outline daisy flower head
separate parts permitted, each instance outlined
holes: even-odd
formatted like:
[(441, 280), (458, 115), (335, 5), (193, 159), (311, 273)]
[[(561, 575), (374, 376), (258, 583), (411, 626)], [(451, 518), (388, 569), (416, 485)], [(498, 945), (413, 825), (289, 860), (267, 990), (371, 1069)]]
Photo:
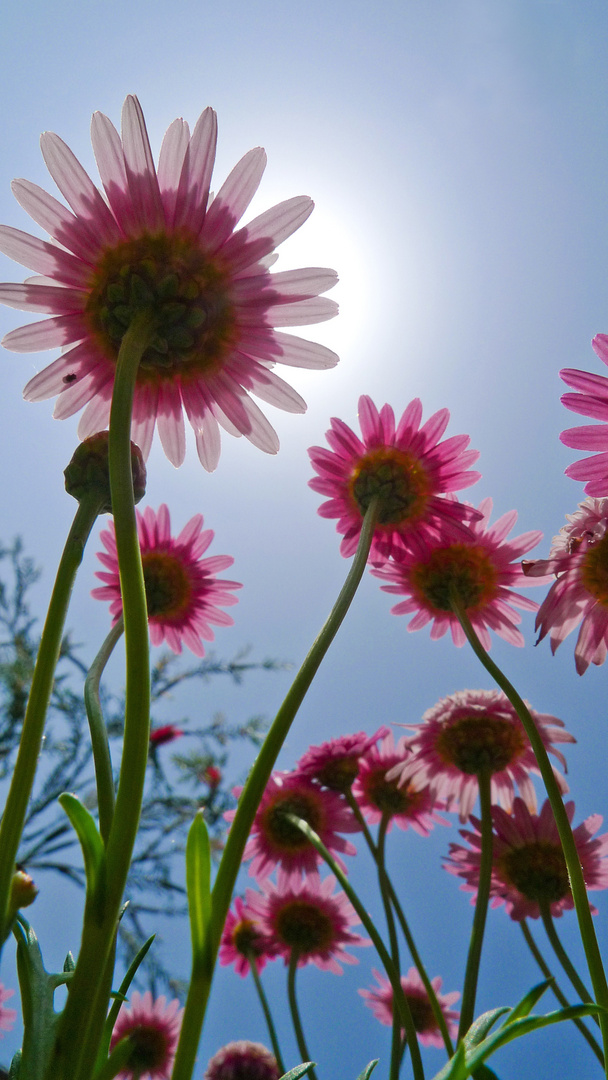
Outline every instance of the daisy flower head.
[[(446, 800), (447, 809), (457, 804), (462, 822), (466, 821), (477, 799), (479, 772), (491, 772), (491, 801), (511, 810), (516, 786), (531, 812), (537, 809), (536, 795), (530, 774), (539, 772), (535, 756), (522, 724), (513, 707), (501, 690), (465, 690), (445, 697), (425, 713), (420, 725), (407, 725), (413, 732), (409, 745), (420, 777), (433, 785), (438, 796)], [(528, 706), (545, 746), (566, 770), (565, 758), (553, 743), (572, 743), (576, 741), (564, 728), (563, 722), (552, 715), (539, 713)], [(554, 770), (561, 792), (566, 792), (569, 788), (560, 772)], [(411, 765), (406, 761), (404, 768), (406, 778)], [(401, 775), (398, 765), (393, 771), (395, 776)]]
[(389, 733), (389, 729), (383, 725), (374, 735), (369, 736), (364, 732), (341, 736), (309, 749), (297, 763), (295, 771), (299, 774), (315, 781), (322, 786), (343, 794), (350, 790), (359, 770), (359, 761), (362, 755), (378, 741)]
[[(492, 808), (494, 834), (492, 878), (490, 892), (493, 908), (505, 903), (507, 912), (513, 920), (519, 921), (526, 917), (537, 918), (541, 915), (541, 907), (546, 906), (554, 918), (574, 907), (566, 864), (552, 810), (547, 799), (538, 815), (530, 812), (521, 798), (515, 798), (511, 815), (497, 805)], [(603, 818), (596, 814), (590, 816), (573, 831), (587, 889), (597, 890), (608, 888), (608, 833), (595, 838)], [(470, 817), (475, 831), (461, 830), (461, 834), (468, 842), (468, 847), (456, 844), (450, 844), (450, 855), (445, 867), (448, 872), (464, 878), (463, 890), (474, 893), (471, 903), (475, 903), (478, 888), (481, 857), (481, 823), (476, 817)], [(574, 802), (565, 805), (570, 823), (574, 815)]]
[(93, 114), (91, 136), (104, 193), (94, 184), (64, 141), (48, 131), (40, 139), (44, 161), (70, 209), (32, 182), (15, 180), (12, 190), (25, 211), (51, 235), (46, 242), (12, 227), (0, 227), (0, 250), (43, 277), (0, 286), (0, 301), (18, 309), (49, 313), (52, 317), (14, 330), (4, 338), (4, 347), (20, 353), (61, 346), (64, 353), (26, 385), (25, 398), (33, 401), (58, 396), (54, 417), (64, 419), (86, 406), (78, 428), (81, 439), (107, 426), (118, 353), (124, 333), (135, 315), (145, 309), (154, 321), (155, 336), (143, 355), (137, 375), (131, 437), (148, 457), (156, 423), (165, 454), (176, 467), (185, 456), (184, 409), (194, 430), (199, 458), (208, 471), (216, 467), (220, 451), (219, 425), (233, 435), (243, 435), (265, 452), (277, 453), (278, 437), (249, 393), (286, 411), (300, 413), (307, 407), (299, 395), (270, 369), (277, 363), (310, 368), (331, 368), (338, 360), (328, 349), (273, 329), (320, 322), (337, 314), (336, 303), (320, 296), (338, 280), (332, 270), (313, 268), (270, 274), (275, 248), (304, 223), (314, 207), (309, 197), (290, 198), (236, 229), (260, 183), (267, 157), (261, 148), (253, 149), (239, 161), (213, 199), (209, 193), (217, 140), (217, 122), (213, 109), (204, 110), (191, 134), (186, 121), (177, 118), (167, 129), (155, 167), (140, 103), (130, 95), (123, 105), (121, 136), (103, 113)]
[(154, 1000), (149, 990), (142, 995), (134, 990), (129, 1003), (121, 1006), (111, 1037), (110, 1053), (122, 1039), (129, 1038), (132, 1049), (125, 1068), (119, 1074), (118, 1080), (169, 1080), (178, 1042), (183, 1013), (177, 998), (167, 1004), (164, 995)]
[(608, 500), (589, 497), (579, 504), (578, 512), (566, 516), (568, 522), (554, 538), (548, 559), (524, 562), (523, 571), (531, 578), (554, 574), (556, 578), (537, 614), (536, 621), (540, 641), (549, 633), (553, 653), (572, 630), (581, 624), (575, 651), (575, 663), (578, 674), (583, 675), (590, 664), (600, 665), (604, 663), (608, 648)]
[(245, 1040), (240, 1040), (229, 1043), (220, 1048), (209, 1061), (204, 1076), (204, 1080), (279, 1080), (280, 1072), (277, 1062), (273, 1054), (262, 1044)]
[(331, 449), (311, 447), (308, 454), (318, 475), (308, 482), (312, 490), (330, 498), (317, 510), (321, 516), (338, 519), (336, 529), (343, 535), (340, 550), (345, 558), (353, 555), (357, 547), (364, 515), (373, 497), (379, 497), (377, 521), (370, 559), (383, 561), (394, 549), (408, 548), (411, 535), (435, 531), (440, 526), (458, 535), (467, 530), (462, 523), (475, 515), (472, 511), (455, 500), (446, 501), (443, 495), (472, 485), (481, 475), (468, 469), (479, 457), (478, 451), (468, 450), (469, 436), (457, 436), (441, 441), (449, 420), (449, 410), (441, 409), (422, 425), (422, 403), (416, 398), (409, 404), (397, 424), (391, 405), (385, 404), (379, 412), (369, 396), (359, 398), (360, 437), (340, 419), (333, 418), (326, 437)]
[[(357, 849), (339, 833), (359, 831), (359, 826), (351, 811), (336, 792), (323, 789), (312, 781), (295, 773), (274, 773), (270, 778), (256, 812), (250, 835), (244, 850), (243, 860), (252, 859), (249, 874), (263, 880), (278, 866), (280, 885), (304, 874), (316, 874), (321, 857), (302, 831), (286, 818), (286, 814), (294, 814), (308, 823), (346, 873), (346, 868), (337, 852), (354, 855)], [(225, 813), (226, 820), (232, 821), (236, 811), (230, 810)], [(235, 794), (240, 794), (240, 789), (235, 789)]]
[(249, 973), (251, 962), (255, 963), (257, 971), (261, 971), (269, 958), (275, 955), (270, 942), (257, 919), (249, 909), (242, 898), (237, 896), (234, 901), (234, 908), (228, 913), (224, 927), (219, 952), (219, 961), (222, 966), (234, 964), (236, 972), (243, 978)]
[[(585, 493), (590, 496), (599, 497), (608, 495), (608, 377), (573, 369), (564, 369), (559, 373), (562, 380), (577, 392), (564, 394), (560, 400), (570, 411), (602, 421), (600, 425), (584, 425), (564, 430), (560, 435), (560, 441), (570, 448), (595, 452), (592, 456), (579, 460), (568, 467), (565, 471), (568, 476), (576, 480), (586, 480)], [(601, 361), (608, 366), (608, 335), (600, 334), (592, 340), (592, 347)]]
[[(359, 773), (353, 787), (353, 794), (369, 824), (377, 824), (387, 817), (387, 832), (391, 830), (393, 822), (404, 831), (410, 828), (422, 836), (427, 836), (435, 823), (448, 824), (436, 811), (445, 807), (437, 800), (434, 788), (418, 777), (415, 770), (408, 771), (411, 756), (409, 746), (410, 740), (403, 736), (395, 743), (392, 730), (382, 740), (379, 746), (373, 745), (361, 759)], [(399, 776), (394, 775), (396, 767), (400, 767)]]
[[(138, 533), (141, 551), (151, 642), (159, 646), (165, 641), (174, 653), (181, 653), (183, 643), (197, 656), (204, 656), (203, 640), (214, 641), (214, 632), (211, 625), (230, 626), (235, 621), (221, 608), (238, 603), (232, 591), (241, 588), (240, 583), (219, 578), (217, 574), (233, 564), (233, 557), (224, 555), (202, 558), (215, 536), (211, 530), (203, 530), (203, 517), (199, 514), (194, 516), (176, 537), (172, 537), (169, 509), (163, 503), (156, 513), (148, 506), (142, 514), (136, 510)], [(105, 584), (91, 591), (92, 597), (110, 602), (110, 609), (115, 624), (123, 612), (114, 524), (99, 534), (106, 550), (96, 554), (106, 569), (95, 574)]]
[(0, 982), (0, 1038), (4, 1037), (1, 1032), (10, 1031), (13, 1027), (17, 1018), (17, 1011), (14, 1009), (5, 1005), (5, 1002), (11, 998), (16, 992), (12, 989), (7, 988)]
[(407, 631), (419, 630), (431, 621), (431, 640), (439, 639), (450, 629), (455, 646), (463, 646), (466, 637), (452, 606), (452, 596), (457, 595), (486, 651), (491, 647), (489, 628), (511, 644), (524, 646), (524, 638), (517, 626), (522, 618), (513, 607), (535, 612), (539, 605), (514, 591), (512, 586), (527, 585), (519, 560), (521, 556), (540, 541), (543, 533), (531, 531), (508, 540), (507, 536), (517, 520), (516, 510), (506, 514), (489, 526), (493, 500), (486, 498), (479, 504), (480, 518), (470, 524), (470, 538), (431, 537), (417, 536), (411, 540), (410, 551), (401, 553), (398, 558), (371, 572), (388, 584), (382, 586), (383, 591), (408, 597), (390, 609), (394, 615), (413, 614)]
[[(406, 976), (401, 976), (401, 985), (412, 1015), (412, 1019), (420, 1042), (425, 1045), (443, 1046), (443, 1039), (424, 985), (416, 968), (411, 967)], [(389, 980), (374, 968), (373, 974), (379, 986), (357, 991), (382, 1025), (393, 1026), (393, 990)], [(438, 976), (430, 980), (450, 1035), (453, 1039), (457, 1032), (458, 1013), (450, 1007), (460, 998), (460, 993), (456, 991), (441, 995), (442, 978)]]
[(321, 881), (317, 874), (277, 884), (268, 879), (260, 883), (260, 894), (248, 889), (246, 895), (248, 907), (256, 914), (277, 952), (288, 964), (293, 953), (297, 952), (299, 968), (313, 962), (320, 969), (342, 974), (342, 963), (357, 964), (357, 958), (346, 952), (346, 947), (369, 945), (370, 941), (352, 932), (351, 927), (358, 925), (360, 921), (344, 892), (333, 892), (337, 880), (331, 875)]

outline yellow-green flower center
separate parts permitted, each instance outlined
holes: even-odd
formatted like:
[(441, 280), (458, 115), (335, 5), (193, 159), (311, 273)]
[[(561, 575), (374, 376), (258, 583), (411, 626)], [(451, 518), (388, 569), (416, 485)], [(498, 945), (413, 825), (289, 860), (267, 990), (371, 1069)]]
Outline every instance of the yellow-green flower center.
[(478, 774), (483, 771), (494, 773), (504, 770), (521, 756), (527, 745), (523, 731), (513, 723), (503, 718), (486, 714), (460, 718), (446, 726), (438, 734), (435, 744), (435, 749), (444, 762), (454, 766), (465, 774)]
[(232, 941), (236, 950), (244, 956), (254, 955), (258, 956), (264, 951), (259, 932), (252, 921), (247, 919), (244, 919), (236, 924), (232, 932)]
[(418, 520), (423, 514), (427, 504), (429, 492), (429, 483), (427, 473), (417, 457), (396, 448), (382, 447), (371, 451), (359, 460), (349, 480), (349, 488), (351, 496), (360, 513), (364, 515), (372, 499), (377, 496), (379, 500), (377, 523), (381, 525), (401, 525), (407, 521), (412, 522)]
[(554, 844), (544, 841), (534, 841), (520, 847), (509, 850), (500, 856), (497, 861), (501, 874), (508, 883), (513, 885), (527, 900), (552, 903), (563, 899), (569, 895), (570, 889), (566, 864), (561, 848)]
[(467, 611), (480, 609), (498, 594), (497, 572), (488, 553), (483, 547), (463, 544), (455, 544), (448, 547), (434, 549), (426, 562), (415, 565), (409, 574), (415, 591), (424, 604), (439, 612), (452, 611), (452, 593)]
[(299, 954), (307, 954), (313, 952), (324, 952), (330, 949), (334, 940), (334, 928), (331, 918), (314, 903), (298, 899), (285, 904), (275, 918), (275, 932), (283, 943)]
[(593, 597), (604, 607), (608, 607), (608, 532), (598, 542), (590, 545), (584, 557), (581, 569), (581, 579), (584, 586)]
[(142, 553), (142, 560), (148, 616), (166, 621), (181, 617), (188, 610), (192, 595), (192, 583), (182, 562), (170, 553), (159, 551)]

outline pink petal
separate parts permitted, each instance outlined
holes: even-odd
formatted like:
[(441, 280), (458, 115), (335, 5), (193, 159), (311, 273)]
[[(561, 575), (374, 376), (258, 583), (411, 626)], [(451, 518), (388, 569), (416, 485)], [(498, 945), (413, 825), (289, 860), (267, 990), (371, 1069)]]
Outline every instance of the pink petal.
[(43, 158), (54, 180), (79, 220), (84, 223), (91, 234), (99, 236), (100, 244), (115, 244), (119, 237), (119, 232), (115, 219), (98, 190), (69, 147), (53, 132), (45, 132), (41, 137), (41, 147)]
[(139, 226), (153, 233), (163, 229), (165, 220), (158, 182), (142, 109), (136, 96), (128, 95), (124, 103), (122, 113), (122, 139), (126, 174), (132, 203)]

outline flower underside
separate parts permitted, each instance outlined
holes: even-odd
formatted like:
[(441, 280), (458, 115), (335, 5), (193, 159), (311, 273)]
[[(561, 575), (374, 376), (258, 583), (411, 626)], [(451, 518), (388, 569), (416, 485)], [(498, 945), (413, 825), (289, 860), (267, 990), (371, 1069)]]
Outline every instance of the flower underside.
[(350, 789), (359, 772), (358, 758), (354, 756), (328, 761), (316, 775), (317, 781), (331, 790), (344, 793)]
[(276, 917), (275, 926), (276, 932), (284, 944), (299, 954), (330, 951), (335, 935), (332, 920), (316, 905), (303, 900), (296, 900), (285, 905)]
[(171, 554), (157, 550), (142, 554), (142, 562), (148, 614), (150, 618), (161, 618), (165, 621), (180, 618), (190, 607), (192, 595), (192, 584), (181, 560)]
[(264, 951), (262, 946), (259, 932), (252, 921), (245, 919), (236, 924), (232, 932), (232, 941), (235, 949), (245, 957), (252, 955), (259, 955)]
[(377, 525), (403, 525), (406, 521), (413, 522), (422, 517), (427, 505), (429, 493), (429, 483), (427, 473), (416, 456), (393, 447), (383, 447), (371, 451), (359, 460), (349, 480), (350, 493), (357, 508), (364, 515), (374, 497), (378, 497)]
[(546, 902), (550, 904), (564, 899), (570, 892), (569, 880), (565, 861), (561, 848), (554, 844), (540, 841), (535, 841), (506, 852), (499, 857), (498, 862), (500, 870), (506, 881), (513, 885), (525, 898), (539, 903)]
[(273, 843), (279, 848), (287, 852), (297, 851), (310, 845), (310, 841), (298, 827), (288, 820), (286, 815), (292, 814), (306, 821), (314, 831), (318, 833), (322, 824), (319, 809), (312, 798), (308, 798), (303, 794), (290, 794), (286, 796), (282, 794), (270, 804), (264, 813), (262, 829)]
[(432, 1008), (428, 999), (417, 995), (406, 994), (406, 999), (410, 1009), (415, 1030), (419, 1033), (429, 1032), (437, 1029), (437, 1023)]
[(387, 780), (385, 776), (386, 768), (370, 775), (365, 781), (365, 793), (370, 802), (380, 811), (390, 817), (397, 815), (412, 814), (421, 803), (423, 798), (422, 793), (407, 785), (399, 787), (397, 778), (393, 780)]
[(436, 741), (436, 751), (444, 762), (454, 766), (463, 773), (471, 775), (486, 771), (496, 773), (505, 769), (516, 761), (526, 749), (526, 743), (522, 732), (512, 723), (503, 718), (486, 714), (460, 718), (447, 726), (438, 734)]
[(448, 547), (434, 549), (425, 563), (419, 563), (412, 568), (410, 575), (413, 587), (426, 604), (439, 611), (452, 611), (452, 598), (456, 597), (467, 611), (481, 608), (496, 596), (497, 589), (496, 570), (486, 550), (478, 545), (455, 544)]
[(593, 597), (604, 607), (608, 607), (608, 532), (598, 542), (590, 545), (585, 555), (581, 570), (581, 579), (584, 586)]
[(129, 1029), (128, 1034), (129, 1040), (132, 1044), (132, 1049), (127, 1062), (127, 1068), (132, 1071), (135, 1076), (163, 1067), (167, 1060), (167, 1040), (164, 1032), (151, 1025), (142, 1024)]

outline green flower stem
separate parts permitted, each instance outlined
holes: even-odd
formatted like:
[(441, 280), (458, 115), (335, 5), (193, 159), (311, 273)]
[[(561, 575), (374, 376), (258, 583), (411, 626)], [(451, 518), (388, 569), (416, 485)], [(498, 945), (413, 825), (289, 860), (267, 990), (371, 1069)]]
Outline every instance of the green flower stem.
[(123, 338), (117, 361), (109, 430), (109, 465), (112, 502), (120, 576), (125, 634), (126, 668), (125, 723), (122, 760), (115, 810), (106, 848), (105, 887), (101, 904), (87, 905), (78, 960), (70, 985), (67, 1002), (60, 1022), (48, 1080), (89, 1080), (90, 1060), (95, 1060), (96, 1048), (90, 1048), (92, 1058), (84, 1054), (88, 1030), (99, 1028), (99, 1014), (107, 1010), (107, 1002), (101, 1002), (97, 987), (114, 943), (119, 912), (139, 822), (148, 758), (150, 685), (148, 627), (145, 591), (134, 505), (130, 444), (130, 433), (133, 397), (139, 363), (155, 332), (153, 315), (143, 310), (133, 320)]
[(493, 853), (493, 836), (491, 806), (491, 773), (484, 770), (478, 774), (481, 815), (481, 855), (478, 890), (464, 981), (462, 1004), (459, 1027), (459, 1041), (464, 1036), (473, 1022), (479, 969), (490, 893)]
[(393, 991), (393, 1008), (397, 1007), (405, 1033), (405, 1037), (410, 1050), (414, 1080), (424, 1080), (424, 1073), (416, 1031), (410, 1008), (402, 987), (400, 979), (382, 939), (367, 911), (345, 875), (318, 836), (307, 822), (293, 814), (285, 814), (285, 818), (302, 831), (329, 867), (346, 894), (374, 945), (388, 977)]
[(193, 958), (191, 979), (172, 1076), (172, 1080), (191, 1080), (210, 991), (213, 973), (222, 933), (247, 839), (259, 804), (280, 750), (310, 685), (350, 606), (365, 569), (373, 537), (377, 510), (377, 500), (372, 500), (364, 517), (358, 547), (344, 585), (326, 622), (307, 655), (266, 737), (240, 796), (235, 816), (230, 828), (212, 894), (212, 914), (203, 954)]
[(548, 938), (558, 960), (581, 1000), (586, 1003), (593, 1002), (593, 998), (578, 974), (565, 949), (557, 933), (550, 910), (550, 906), (545, 900), (539, 903), (543, 924)]
[(115, 799), (114, 780), (106, 727), (99, 695), (101, 677), (115, 646), (122, 635), (124, 627), (122, 615), (111, 629), (89, 669), (85, 682), (84, 699), (89, 725), (94, 761), (96, 781), (100, 831), (103, 841), (107, 843), (114, 813)]
[(0, 916), (2, 924), (0, 941), (4, 941), (9, 929), (5, 924), (16, 859), (40, 752), (46, 715), (53, 685), (55, 670), (60, 650), (65, 618), (76, 574), (81, 562), (88, 537), (101, 508), (100, 495), (92, 494), (79, 503), (61, 558), (38, 651), (19, 747), (7, 800), (0, 827)]
[[(387, 925), (392, 963), (399, 978), (401, 978), (399, 948), (394, 917), (390, 901), (385, 864), (385, 843), (389, 817), (388, 813), (383, 813), (378, 832), (377, 851), (377, 858), (376, 862), (378, 873), (379, 884)], [(394, 1008), (393, 1015), (391, 1053), (390, 1080), (398, 1080), (402, 1054), (402, 1045), (401, 1028), (398, 1011)]]
[[(298, 1047), (302, 1062), (306, 1062), (312, 1060), (308, 1051), (305, 1038), (297, 1003), (295, 988), (295, 983), (298, 961), (298, 954), (294, 949), (291, 954), (288, 970), (288, 996), (291, 1014)], [(317, 1080), (315, 1071), (311, 1066), (307, 1075), (313, 1080)]]
[[(248, 958), (253, 979), (264, 1015), (274, 1055), (278, 1065), (281, 1077), (286, 1071), (280, 1049), (276, 1030), (266, 995), (261, 982), (260, 975), (257, 968), (255, 956), (251, 955)], [(310, 1060), (307, 1057), (302, 1060)]]
[[(539, 948), (525, 919), (521, 919), (520, 925), (524, 938), (535, 960), (545, 979), (550, 979), (553, 993), (560, 1005), (565, 1008), (569, 1007), (570, 1003), (559, 987)], [(604, 1058), (601, 1048), (582, 1020), (576, 1018), (574, 1022), (600, 1063), (604, 1068)]]
[(597, 1004), (603, 1008), (599, 1016), (605, 1060), (608, 1067), (608, 986), (594, 927), (582, 869), (571, 827), (546, 749), (532, 717), (524, 701), (497, 665), (491, 660), (478, 638), (465, 611), (456, 597), (452, 597), (452, 607), (459, 620), (475, 654), (514, 707), (523, 725), (534, 752), (553, 812), (566, 863), (581, 936)]
[[(386, 882), (392, 905), (404, 936), (410, 955), (423, 983), (447, 1052), (450, 1057), (454, 1055), (454, 1050), (447, 1024), (436, 994), (422, 961), (404, 913), (385, 865), (384, 869)], [(360, 825), (365, 839), (373, 859), (377, 864), (377, 850), (371, 834), (360, 808), (353, 795), (351, 790), (345, 793), (347, 801)]]

